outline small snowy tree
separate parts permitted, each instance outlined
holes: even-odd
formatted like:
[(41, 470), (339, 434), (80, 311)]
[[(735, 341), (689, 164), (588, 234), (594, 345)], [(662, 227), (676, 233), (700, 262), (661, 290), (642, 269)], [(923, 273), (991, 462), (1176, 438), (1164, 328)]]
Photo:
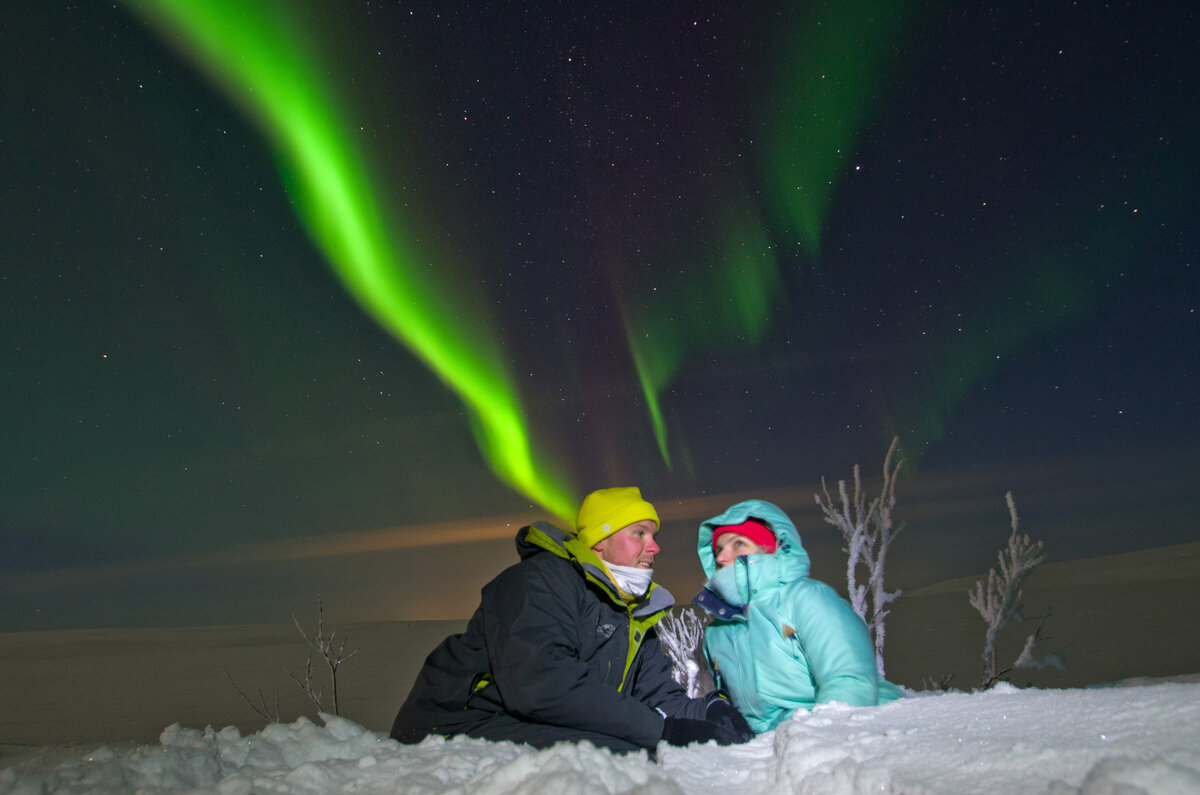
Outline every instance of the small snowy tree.
[[(313, 652), (321, 656), (329, 670), (332, 693), (332, 703), (333, 713), (340, 716), (337, 675), (339, 666), (357, 653), (357, 648), (348, 654), (344, 650), (349, 637), (344, 638), (335, 648), (334, 644), (335, 630), (325, 633), (323, 622), (323, 605), (319, 592), (317, 596), (318, 613), (315, 631), (311, 637), (301, 626), (296, 616), (292, 615), (295, 626), (309, 648), (307, 656), (304, 677), (300, 677), (289, 668), (285, 668), (286, 673), (315, 705), (318, 713), (323, 711), (322, 699), (325, 688), (317, 686), (314, 680)], [(278, 692), (275, 697), (273, 709), (260, 688), (257, 703), (236, 683), (227, 670), (226, 677), (235, 690), (253, 711), (266, 721), (277, 723), (281, 721)]]
[(1042, 540), (1032, 544), (1030, 537), (1019, 533), (1019, 519), (1012, 492), (1007, 492), (1006, 498), (1011, 520), (1012, 531), (1006, 548), (999, 553), (999, 573), (994, 569), (989, 570), (986, 585), (983, 580), (978, 581), (969, 593), (970, 603), (980, 614), (988, 626), (985, 638), (981, 689), (989, 689), (1016, 668), (1041, 668), (1051, 665), (1065, 671), (1064, 653), (1051, 654), (1040, 660), (1034, 658), (1033, 649), (1042, 638), (1042, 631), (1050, 613), (1049, 609), (1042, 614), (1034, 632), (1029, 635), (1022, 650), (1012, 665), (1002, 670), (997, 665), (996, 636), (1011, 619), (1022, 619), (1022, 586), (1027, 577), (1046, 559)]
[(298, 631), (310, 648), (307, 655), (305, 675), (303, 679), (289, 669), (285, 669), (289, 676), (313, 702), (319, 714), (323, 709), (322, 700), (323, 688), (317, 688), (314, 682), (313, 665), (313, 652), (319, 653), (329, 670), (333, 713), (340, 716), (337, 675), (339, 666), (357, 653), (357, 648), (346, 655), (345, 648), (349, 637), (343, 638), (335, 649), (334, 640), (337, 630), (332, 630), (326, 636), (323, 625), (323, 607), (319, 592), (317, 596), (318, 614), (315, 630), (311, 638), (304, 630), (293, 613), (293, 621)]
[(655, 627), (660, 641), (667, 651), (672, 661), (672, 675), (676, 682), (684, 687), (689, 697), (699, 697), (713, 690), (715, 685), (702, 653), (702, 643), (706, 621), (691, 608), (682, 608), (663, 617)]
[[(892, 512), (896, 500), (895, 493), (896, 477), (903, 463), (901, 459), (892, 464), (899, 440), (897, 436), (892, 440), (883, 465), (883, 482), (880, 494), (868, 504), (862, 485), (859, 465), (853, 467), (854, 485), (853, 500), (849, 495), (846, 480), (838, 481), (838, 504), (833, 501), (824, 477), (821, 482), (824, 495), (814, 494), (815, 500), (827, 522), (840, 530), (846, 544), (843, 550), (847, 553), (847, 588), (852, 607), (867, 625), (874, 647), (877, 668), (881, 678), (884, 674), (885, 619), (889, 613), (886, 606), (901, 595), (901, 590), (889, 592), (883, 587), (887, 552), (902, 527), (893, 528)], [(859, 566), (865, 568), (866, 582), (860, 584), (858, 578)]]

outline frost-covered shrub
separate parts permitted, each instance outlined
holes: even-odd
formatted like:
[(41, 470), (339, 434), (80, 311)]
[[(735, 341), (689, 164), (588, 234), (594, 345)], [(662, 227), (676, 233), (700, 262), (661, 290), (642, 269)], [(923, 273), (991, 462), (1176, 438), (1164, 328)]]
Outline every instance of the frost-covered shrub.
[(655, 627), (660, 641), (672, 660), (672, 677), (686, 690), (689, 697), (699, 697), (713, 690), (715, 685), (702, 652), (702, 643), (706, 620), (691, 608), (685, 607), (668, 613)]
[(982, 689), (989, 689), (1016, 668), (1041, 668), (1053, 666), (1065, 671), (1065, 653), (1050, 654), (1040, 660), (1033, 656), (1033, 649), (1041, 639), (1044, 625), (1050, 614), (1049, 608), (1039, 619), (1036, 630), (1028, 636), (1022, 650), (1015, 661), (1006, 669), (998, 669), (996, 645), (996, 635), (1011, 619), (1022, 619), (1022, 586), (1027, 577), (1046, 559), (1042, 540), (1032, 544), (1030, 537), (1019, 533), (1019, 520), (1012, 492), (1007, 492), (1006, 499), (1010, 514), (1012, 531), (1006, 548), (999, 553), (999, 573), (994, 569), (989, 570), (986, 584), (980, 579), (969, 593), (970, 602), (988, 625), (983, 653)]
[[(882, 678), (884, 671), (885, 618), (890, 613), (885, 607), (901, 595), (901, 590), (889, 592), (883, 587), (887, 551), (902, 527), (893, 528), (892, 512), (896, 501), (895, 493), (896, 477), (903, 463), (901, 459), (892, 464), (899, 440), (897, 436), (892, 442), (885, 458), (880, 495), (868, 504), (862, 485), (859, 465), (853, 466), (854, 492), (851, 500), (845, 479), (838, 482), (838, 504), (833, 501), (824, 477), (821, 482), (824, 495), (814, 494), (815, 500), (827, 522), (840, 530), (846, 543), (848, 595), (853, 609), (866, 623), (874, 646), (877, 669)], [(865, 569), (866, 583), (860, 583), (858, 576), (860, 566)]]

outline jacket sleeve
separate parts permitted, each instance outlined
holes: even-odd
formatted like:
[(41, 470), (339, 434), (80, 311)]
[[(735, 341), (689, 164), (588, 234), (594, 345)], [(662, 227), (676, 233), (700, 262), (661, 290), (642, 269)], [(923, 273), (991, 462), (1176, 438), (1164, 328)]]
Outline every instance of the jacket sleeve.
[(675, 681), (672, 675), (672, 663), (655, 632), (651, 630), (640, 647), (637, 658), (633, 694), (635, 698), (673, 717), (705, 719), (707, 704), (705, 698), (690, 698), (682, 686)]
[(815, 703), (841, 702), (854, 706), (870, 706), (878, 703), (878, 678), (873, 649), (866, 626), (848, 603), (826, 584), (809, 580), (796, 607), (796, 636), (808, 661), (810, 673), (816, 689)]
[(492, 683), (497, 689), (507, 712), (523, 720), (606, 734), (653, 749), (661, 737), (665, 720), (653, 707), (622, 693), (591, 672), (579, 654), (582, 644), (580, 620), (584, 600), (593, 599), (579, 573), (567, 565), (511, 567), (486, 587), (481, 605)]

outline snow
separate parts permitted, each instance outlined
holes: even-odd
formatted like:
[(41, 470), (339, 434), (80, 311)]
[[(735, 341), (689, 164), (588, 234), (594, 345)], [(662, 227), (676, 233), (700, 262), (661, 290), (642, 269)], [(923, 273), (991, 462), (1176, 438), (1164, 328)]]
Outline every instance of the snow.
[(255, 734), (243, 735), (234, 727), (199, 730), (173, 725), (163, 731), (159, 745), (128, 748), (101, 747), (87, 754), (56, 747), (43, 748), (0, 772), (0, 793), (197, 792), (242, 795), (253, 793), (468, 793), (482, 795), (522, 792), (689, 793), (730, 792), (783, 793), (1030, 793), (1106, 795), (1200, 793), (1200, 682), (1184, 681), (1077, 690), (1020, 689), (1004, 684), (983, 693), (918, 694), (881, 707), (861, 708), (831, 705), (800, 715), (743, 746), (659, 747), (657, 763), (644, 753), (621, 756), (587, 745), (563, 744), (544, 750), (463, 738), (430, 738), (415, 746), (403, 746), (345, 719), (325, 715), (320, 726), (303, 717), (290, 725), (274, 724)]

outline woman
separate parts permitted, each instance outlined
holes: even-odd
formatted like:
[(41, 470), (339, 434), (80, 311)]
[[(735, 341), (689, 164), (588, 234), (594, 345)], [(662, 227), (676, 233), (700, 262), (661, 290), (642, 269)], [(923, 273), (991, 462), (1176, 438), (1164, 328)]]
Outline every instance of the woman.
[(809, 578), (809, 559), (793, 524), (779, 507), (761, 500), (747, 500), (700, 524), (697, 552), (709, 582), (694, 601), (714, 615), (705, 633), (704, 650), (718, 682), (757, 733), (768, 731), (791, 716), (795, 710), (835, 701), (857, 706), (877, 705), (903, 696), (901, 689), (879, 677), (867, 627), (851, 606), (828, 585)]

